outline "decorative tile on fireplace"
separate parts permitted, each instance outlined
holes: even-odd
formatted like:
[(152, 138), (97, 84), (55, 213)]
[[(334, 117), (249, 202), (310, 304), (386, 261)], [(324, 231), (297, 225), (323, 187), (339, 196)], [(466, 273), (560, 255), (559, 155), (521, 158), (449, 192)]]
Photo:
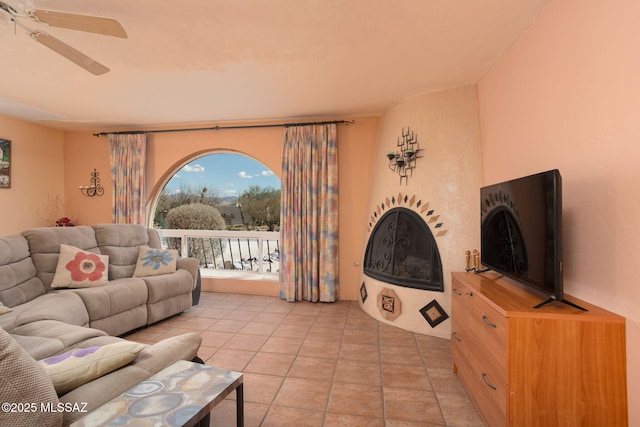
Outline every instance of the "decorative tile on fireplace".
[(402, 314), (402, 302), (394, 291), (385, 287), (378, 295), (377, 300), (378, 308), (383, 318), (387, 320), (393, 321)]
[(368, 231), (371, 232), (378, 221), (384, 214), (386, 210), (396, 207), (406, 207), (416, 211), (419, 215), (424, 216), (429, 225), (438, 231), (437, 232), (434, 237), (439, 237), (446, 234), (447, 230), (442, 228), (444, 224), (438, 221), (439, 219), (439, 215), (434, 216), (435, 210), (433, 209), (429, 209), (429, 202), (423, 202), (422, 200), (416, 199), (416, 195), (408, 196), (398, 192), (397, 196), (386, 197), (384, 201), (377, 205), (373, 213), (370, 217), (370, 221), (368, 224)]
[(435, 299), (430, 302), (419, 310), (422, 315), (432, 328), (434, 328), (449, 317), (448, 315)]
[(362, 302), (363, 304), (366, 300), (368, 296), (367, 290), (366, 287), (365, 282), (363, 282), (360, 288), (360, 293)]

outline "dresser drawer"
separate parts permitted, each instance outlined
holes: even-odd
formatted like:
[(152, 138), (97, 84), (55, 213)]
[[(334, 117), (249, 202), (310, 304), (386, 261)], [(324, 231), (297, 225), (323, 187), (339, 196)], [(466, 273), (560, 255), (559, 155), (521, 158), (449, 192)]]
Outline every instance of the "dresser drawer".
[(506, 395), (505, 384), (492, 384), (493, 379), (481, 368), (479, 360), (474, 355), (474, 350), (467, 348), (465, 344), (452, 339), (452, 357), (459, 377), (468, 393), (473, 400), (478, 410), (489, 426), (502, 426), (506, 425)]
[(506, 318), (483, 299), (482, 295), (464, 286), (458, 286), (454, 291), (453, 300), (453, 304), (459, 304), (463, 310), (470, 312), (472, 316), (480, 322), (484, 328), (478, 329), (493, 332), (486, 337), (493, 340), (492, 344), (500, 345), (502, 347), (506, 347)]
[(506, 424), (507, 385), (506, 358), (507, 351), (506, 344), (506, 319), (469, 288), (454, 283), (452, 302), (452, 323), (451, 346), (452, 358), (459, 376), (480, 412), (490, 426), (501, 426)]
[[(454, 318), (452, 324), (452, 334), (451, 338), (452, 354), (453, 361), (457, 364), (460, 359), (465, 359), (467, 365), (472, 368), (476, 376), (483, 379), (483, 385), (487, 391), (492, 390), (497, 390), (500, 396), (506, 397), (506, 386), (507, 382), (506, 363), (506, 357), (496, 357), (501, 354), (506, 354), (506, 352), (496, 351), (487, 347), (484, 342), (479, 340), (459, 324), (459, 319)], [(458, 333), (459, 329), (463, 331)]]

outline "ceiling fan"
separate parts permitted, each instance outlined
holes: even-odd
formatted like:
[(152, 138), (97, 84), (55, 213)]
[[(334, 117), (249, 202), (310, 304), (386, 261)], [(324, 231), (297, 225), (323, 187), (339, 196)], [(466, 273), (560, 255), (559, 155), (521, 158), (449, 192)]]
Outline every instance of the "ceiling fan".
[(44, 25), (123, 38), (127, 38), (126, 32), (120, 23), (114, 19), (39, 9), (28, 9), (21, 13), (7, 3), (0, 1), (0, 10), (9, 15), (9, 19), (18, 26), (24, 29), (32, 39), (61, 55), (94, 75), (106, 74), (110, 69), (58, 39), (43, 31), (30, 28), (22, 23), (22, 19), (28, 20)]

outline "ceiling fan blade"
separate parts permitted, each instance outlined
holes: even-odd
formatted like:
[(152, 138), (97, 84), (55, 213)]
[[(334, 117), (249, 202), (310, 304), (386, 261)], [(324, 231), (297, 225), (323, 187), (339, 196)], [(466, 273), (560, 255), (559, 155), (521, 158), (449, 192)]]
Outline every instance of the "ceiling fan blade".
[(100, 34), (105, 35), (123, 38), (127, 38), (127, 33), (119, 22), (113, 19), (62, 12), (39, 9), (31, 9), (26, 11), (27, 15), (33, 20), (50, 26)]
[(95, 75), (99, 75), (104, 74), (110, 71), (107, 67), (103, 65), (70, 46), (56, 38), (46, 33), (39, 31), (28, 31), (31, 38), (66, 58), (86, 70)]

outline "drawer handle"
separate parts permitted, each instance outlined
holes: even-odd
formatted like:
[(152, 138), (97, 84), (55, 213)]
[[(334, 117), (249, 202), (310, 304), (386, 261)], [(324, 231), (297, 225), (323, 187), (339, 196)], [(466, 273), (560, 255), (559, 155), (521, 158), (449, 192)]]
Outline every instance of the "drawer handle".
[(473, 297), (474, 295), (472, 291), (471, 291), (466, 294), (470, 297)]
[(489, 382), (487, 379), (487, 374), (483, 372), (482, 374), (482, 378), (485, 384), (489, 387), (494, 390), (497, 390), (497, 387)]
[(484, 316), (483, 314), (482, 319), (485, 324), (494, 328), (497, 328), (497, 324), (491, 322), (485, 314)]
[(454, 331), (452, 334), (453, 337), (456, 341), (461, 342), (462, 340), (462, 339), (458, 337), (457, 332)]
[(462, 296), (462, 292), (457, 289), (458, 288), (453, 288), (454, 295), (455, 294), (459, 296)]

